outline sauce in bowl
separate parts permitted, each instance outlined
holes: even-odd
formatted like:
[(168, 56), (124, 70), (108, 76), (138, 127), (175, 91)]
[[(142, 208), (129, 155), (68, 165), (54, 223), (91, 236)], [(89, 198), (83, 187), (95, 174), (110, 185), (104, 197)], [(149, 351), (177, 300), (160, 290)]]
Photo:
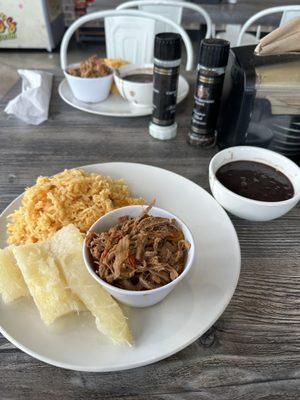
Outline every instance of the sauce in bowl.
[(255, 200), (269, 202), (276, 202), (291, 199), (294, 195), (294, 188), (290, 180), (280, 171), (266, 164), (254, 161), (248, 161), (236, 161), (227, 163), (219, 168), (216, 173), (216, 176), (220, 183), (224, 185), (228, 189), (237, 194), (244, 197)]
[(124, 76), (122, 79), (133, 82), (138, 83), (148, 83), (153, 82), (153, 74), (147, 73), (135, 73), (137, 74), (132, 74)]

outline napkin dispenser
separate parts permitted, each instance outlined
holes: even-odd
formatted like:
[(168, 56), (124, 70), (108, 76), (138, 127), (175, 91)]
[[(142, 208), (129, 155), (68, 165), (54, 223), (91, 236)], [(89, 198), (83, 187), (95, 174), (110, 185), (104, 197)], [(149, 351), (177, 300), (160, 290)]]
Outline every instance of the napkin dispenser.
[(280, 153), (300, 163), (300, 53), (271, 56), (254, 56), (254, 46), (244, 46), (231, 49), (229, 60), (224, 83), (220, 113), (218, 123), (218, 131), (217, 142), (219, 147), (223, 148), (240, 145), (250, 145), (263, 147)]

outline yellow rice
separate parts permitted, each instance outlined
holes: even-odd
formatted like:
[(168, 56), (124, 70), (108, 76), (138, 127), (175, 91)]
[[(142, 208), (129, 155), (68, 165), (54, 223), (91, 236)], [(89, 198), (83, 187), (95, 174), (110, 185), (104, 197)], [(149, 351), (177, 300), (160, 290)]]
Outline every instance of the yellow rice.
[(84, 234), (96, 220), (106, 213), (116, 208), (128, 205), (137, 204), (144, 204), (144, 199), (131, 197), (128, 188), (123, 180), (115, 180), (111, 178), (92, 173), (87, 173), (81, 170), (75, 169), (71, 169), (50, 177), (39, 177), (35, 185), (26, 189), (22, 202), (22, 206), (9, 216), (9, 222), (7, 226), (8, 244), (17, 244), (43, 241), (67, 224), (72, 223), (81, 230)]

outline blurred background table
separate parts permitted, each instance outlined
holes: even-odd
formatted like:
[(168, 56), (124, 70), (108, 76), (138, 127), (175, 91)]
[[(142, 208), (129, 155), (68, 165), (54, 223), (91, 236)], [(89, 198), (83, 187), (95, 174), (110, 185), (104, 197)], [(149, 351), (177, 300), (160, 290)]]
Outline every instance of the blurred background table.
[[(224, 24), (228, 23), (233, 24), (242, 24), (254, 14), (264, 9), (281, 5), (288, 5), (299, 4), (299, 1), (287, 0), (283, 0), (279, 1), (275, 0), (236, 0), (236, 3), (231, 3), (227, 0), (223, 0), (219, 2), (207, 0), (188, 0), (203, 7), (208, 12), (212, 19), (213, 23), (218, 24)], [(195, 23), (194, 11), (190, 10), (185, 10), (182, 25), (186, 29), (198, 29), (199, 25)], [(120, 4), (129, 0), (100, 0), (96, 0), (97, 8), (101, 1), (101, 10), (116, 8)], [(266, 23), (272, 25), (276, 25), (279, 19), (276, 15), (271, 15), (265, 18)], [(94, 7), (93, 3), (91, 7)]]
[[(238, 287), (229, 306), (219, 320), (206, 334), (184, 350), (156, 364), (133, 370), (110, 373), (85, 373), (63, 370), (45, 364), (32, 358), (16, 348), (0, 335), (0, 400), (104, 399), (141, 400), (217, 399), (228, 400), (247, 399), (294, 400), (300, 397), (300, 210), (299, 205), (282, 219), (266, 223), (254, 223), (232, 217), (240, 241), (242, 253), (242, 268)], [(185, 176), (208, 190), (208, 164), (216, 150), (201, 150), (186, 145), (186, 133), (189, 127), (192, 107), (192, 89), (188, 97), (178, 108), (179, 133), (175, 140), (163, 142), (152, 139), (148, 134), (148, 118), (127, 119), (103, 117), (85, 113), (72, 108), (63, 102), (58, 95), (57, 87), (62, 78), (59, 68), (59, 58), (57, 53), (51, 54), (36, 52), (6, 52), (2, 51), (0, 71), (2, 83), (0, 89), (0, 163), (0, 207), (1, 211), (41, 174), (50, 175), (62, 170), (86, 164), (116, 161), (140, 162), (165, 168)], [(55, 76), (49, 120), (40, 126), (28, 126), (3, 112), (6, 103), (20, 91), (20, 85), (16, 73), (16, 67), (46, 69), (55, 72)], [(73, 50), (70, 55), (72, 63), (83, 57), (82, 52)], [(195, 76), (192, 72), (186, 75), (192, 85)]]
[[(189, 0), (189, 1), (200, 5), (207, 11), (211, 18), (213, 25), (213, 33), (221, 33), (230, 30), (239, 31), (241, 27), (250, 17), (266, 8), (278, 6), (294, 5), (298, 5), (299, 2), (292, 0), (282, 0), (279, 2), (275, 0), (236, 0), (236, 2), (228, 0)], [(90, 1), (63, 0), (62, 6), (64, 13), (65, 25), (69, 26), (78, 16), (97, 11), (103, 11), (113, 9), (129, 0), (94, 0)], [(193, 11), (189, 9), (184, 9), (181, 24), (184, 29), (188, 31), (191, 37), (198, 40), (205, 36), (206, 29), (204, 24), (204, 20)], [(89, 22), (77, 31), (76, 35), (77, 41), (95, 42), (100, 40), (105, 41), (103, 20)], [(259, 29), (263, 35), (268, 33), (278, 26), (282, 15), (277, 13), (263, 17), (259, 22)], [(258, 23), (254, 23), (247, 31), (255, 34), (257, 29)], [(77, 5), (74, 10), (74, 1)]]

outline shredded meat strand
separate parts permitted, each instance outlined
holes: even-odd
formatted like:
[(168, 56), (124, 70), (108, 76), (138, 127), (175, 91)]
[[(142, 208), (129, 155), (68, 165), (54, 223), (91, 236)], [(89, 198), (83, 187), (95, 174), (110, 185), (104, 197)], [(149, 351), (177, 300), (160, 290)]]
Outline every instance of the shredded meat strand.
[(67, 71), (69, 74), (74, 76), (86, 78), (92, 78), (103, 77), (111, 74), (112, 72), (110, 68), (105, 64), (103, 59), (97, 57), (97, 55), (94, 55), (80, 62), (80, 66), (77, 68), (69, 68)]
[(184, 239), (183, 233), (175, 220), (148, 215), (154, 203), (152, 203), (135, 218), (128, 216), (121, 217), (118, 223), (105, 232), (98, 233), (90, 232), (87, 236), (86, 242), (95, 271), (99, 276), (107, 282), (118, 287), (129, 290), (148, 290), (160, 287), (167, 284), (177, 278), (183, 271), (187, 255), (190, 248), (190, 243)]

